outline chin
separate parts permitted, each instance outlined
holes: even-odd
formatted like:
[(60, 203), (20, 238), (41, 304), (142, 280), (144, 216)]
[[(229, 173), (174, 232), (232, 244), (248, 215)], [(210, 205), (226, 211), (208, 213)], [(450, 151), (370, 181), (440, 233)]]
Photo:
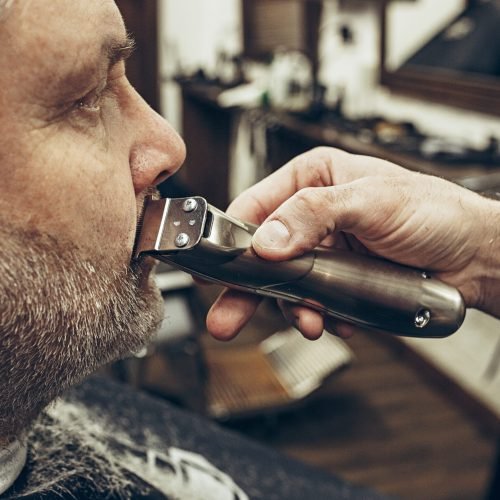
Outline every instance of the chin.
[(24, 430), (45, 406), (62, 392), (105, 364), (137, 352), (152, 339), (163, 319), (163, 301), (159, 290), (154, 282), (153, 271), (156, 264), (153, 259), (145, 259), (136, 264), (127, 265), (112, 256), (90, 259), (85, 258), (81, 250), (44, 234), (0, 225), (0, 273), (0, 296), (9, 298), (0, 316), (0, 415), (0, 435), (14, 437)]

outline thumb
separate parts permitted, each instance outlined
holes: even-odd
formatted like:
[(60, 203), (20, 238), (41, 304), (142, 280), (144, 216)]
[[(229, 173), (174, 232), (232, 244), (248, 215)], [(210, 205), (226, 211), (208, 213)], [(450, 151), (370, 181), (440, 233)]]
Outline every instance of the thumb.
[(261, 257), (271, 260), (284, 260), (292, 258), (314, 248), (320, 244), (326, 236), (337, 230), (347, 229), (360, 211), (359, 198), (352, 186), (346, 184), (339, 186), (306, 188), (299, 191), (286, 201), (274, 212), (267, 219), (257, 230), (254, 235), (252, 243), (255, 250)]

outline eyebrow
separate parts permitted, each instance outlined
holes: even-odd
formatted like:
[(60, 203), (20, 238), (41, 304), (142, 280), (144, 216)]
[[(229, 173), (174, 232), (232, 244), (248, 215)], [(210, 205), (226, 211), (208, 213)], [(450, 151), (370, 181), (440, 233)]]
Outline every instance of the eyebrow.
[[(56, 97), (60, 104), (66, 104), (66, 101), (74, 98), (76, 94), (84, 91), (88, 85), (89, 75), (94, 75), (97, 69), (103, 72), (107, 72), (114, 66), (120, 62), (126, 60), (133, 53), (135, 46), (135, 41), (132, 36), (128, 35), (123, 37), (111, 37), (103, 41), (100, 50), (100, 56), (92, 58), (88, 61), (82, 62), (68, 70), (64, 71), (59, 75), (52, 75), (47, 76), (42, 80), (42, 84), (48, 91), (47, 98), (49, 103), (53, 102)], [(47, 86), (47, 81), (51, 82)]]
[(128, 33), (126, 37), (123, 41), (118, 41), (114, 39), (106, 42), (103, 46), (103, 50), (109, 62), (109, 67), (111, 67), (122, 61), (127, 60), (131, 56), (135, 49), (136, 45), (135, 39)]

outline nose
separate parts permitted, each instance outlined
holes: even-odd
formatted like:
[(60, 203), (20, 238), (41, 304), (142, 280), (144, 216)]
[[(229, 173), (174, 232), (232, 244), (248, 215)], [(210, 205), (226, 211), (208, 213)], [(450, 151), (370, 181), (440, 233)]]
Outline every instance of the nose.
[(146, 104), (146, 102), (134, 91), (135, 106), (129, 106), (129, 119), (129, 123), (135, 128), (131, 131), (134, 139), (129, 158), (131, 172), (135, 193), (139, 194), (147, 188), (159, 184), (177, 171), (185, 160), (186, 150), (184, 142), (173, 128), (169, 125), (167, 121)]

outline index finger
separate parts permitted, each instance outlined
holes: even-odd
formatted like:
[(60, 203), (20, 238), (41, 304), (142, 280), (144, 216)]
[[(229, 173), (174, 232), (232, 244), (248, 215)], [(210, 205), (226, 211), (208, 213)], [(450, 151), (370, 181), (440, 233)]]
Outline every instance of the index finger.
[(324, 187), (348, 183), (368, 175), (383, 174), (387, 176), (400, 175), (405, 174), (406, 170), (387, 161), (375, 158), (356, 155), (332, 148), (320, 147), (296, 157), (272, 174), (240, 194), (228, 207), (227, 213), (242, 220), (259, 225), (280, 206), (297, 192), (306, 187)]

